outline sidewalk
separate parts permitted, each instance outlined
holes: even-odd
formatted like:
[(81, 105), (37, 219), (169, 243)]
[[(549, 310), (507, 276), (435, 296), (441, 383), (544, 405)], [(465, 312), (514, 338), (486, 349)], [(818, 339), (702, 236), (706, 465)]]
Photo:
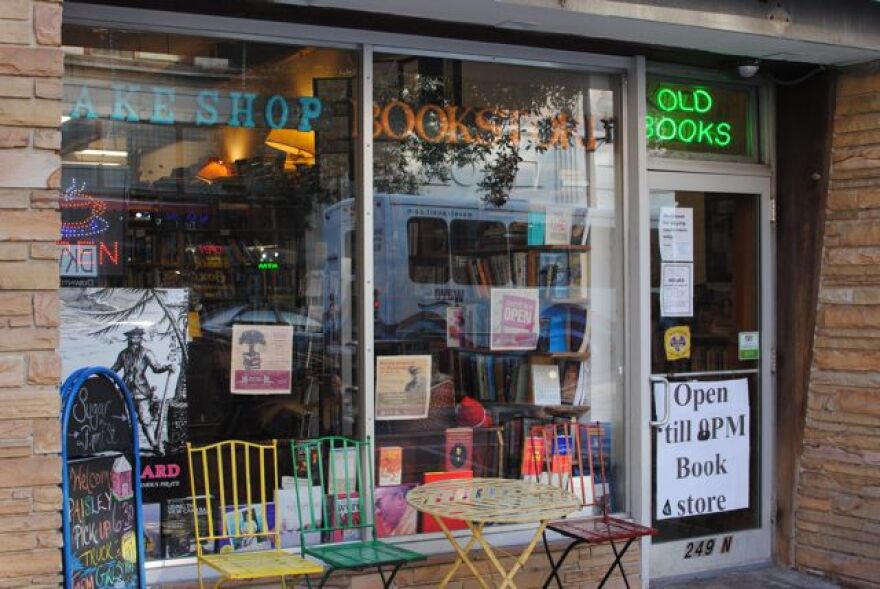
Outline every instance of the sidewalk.
[(759, 587), (763, 589), (838, 589), (838, 585), (822, 578), (792, 570), (769, 565), (752, 566), (696, 576), (690, 575), (686, 578), (673, 578), (650, 582), (650, 589), (751, 589)]

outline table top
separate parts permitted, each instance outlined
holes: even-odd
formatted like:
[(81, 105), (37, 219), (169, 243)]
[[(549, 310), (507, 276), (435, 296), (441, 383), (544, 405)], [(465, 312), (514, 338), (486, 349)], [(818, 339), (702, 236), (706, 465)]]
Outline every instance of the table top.
[(580, 508), (580, 499), (568, 490), (553, 486), (524, 480), (493, 478), (474, 478), (470, 479), (454, 479), (429, 483), (416, 488), (407, 494), (407, 502), (416, 509), (432, 515), (479, 522), (516, 523), (546, 521), (560, 518), (571, 514)]

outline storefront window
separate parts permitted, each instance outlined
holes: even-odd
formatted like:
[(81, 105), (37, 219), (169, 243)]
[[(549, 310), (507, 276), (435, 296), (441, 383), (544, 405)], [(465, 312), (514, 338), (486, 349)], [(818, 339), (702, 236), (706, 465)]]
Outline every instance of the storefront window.
[[(624, 510), (623, 390), (618, 368), (622, 363), (622, 248), (617, 77), (477, 62), (383, 54), (374, 58), (374, 220), (376, 372), (376, 456), (379, 471), (377, 495), (403, 495), (430, 480), (487, 476), (537, 479), (548, 475), (523, 466), (523, 455), (532, 427), (555, 418), (602, 422), (613, 506)], [(433, 522), (378, 509), (377, 519), (388, 536), (439, 531)]]
[[(308, 46), (280, 46), (196, 37), (118, 32), (69, 27), (63, 33), (66, 52), (62, 128), (62, 350), (64, 376), (83, 366), (104, 365), (119, 371), (134, 397), (139, 413), (148, 560), (191, 556), (195, 551), (185, 446), (227, 439), (280, 440), (282, 475), (293, 471), (285, 440), (328, 434), (355, 435), (358, 430), (356, 331), (357, 320), (354, 197), (356, 53)], [(283, 529), (286, 546), (298, 543), (298, 531)], [(279, 495), (278, 514), (286, 510)]]

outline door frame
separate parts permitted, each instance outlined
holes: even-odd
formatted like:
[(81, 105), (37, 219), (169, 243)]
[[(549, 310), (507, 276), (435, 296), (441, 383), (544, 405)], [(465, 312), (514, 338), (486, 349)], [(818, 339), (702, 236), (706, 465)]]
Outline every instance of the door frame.
[[(760, 485), (760, 527), (756, 529), (718, 534), (659, 544), (652, 540), (648, 553), (650, 577), (655, 579), (757, 562), (772, 560), (773, 514), (775, 504), (773, 471), (775, 434), (775, 408), (776, 394), (774, 369), (775, 357), (775, 233), (772, 221), (772, 177), (767, 176), (661, 171), (649, 171), (647, 175), (648, 194), (652, 190), (678, 190), (760, 195), (759, 256), (761, 289), (760, 304), (760, 346), (761, 352), (760, 375), (761, 388)], [(685, 559), (684, 552), (688, 543), (713, 538), (717, 541), (726, 536), (734, 536), (729, 552), (722, 553), (716, 548), (711, 556)], [(647, 521), (651, 520), (652, 444), (653, 428), (646, 423), (639, 428), (647, 434), (647, 444), (643, 444), (641, 462), (647, 475), (648, 485), (644, 492), (648, 499)], [(643, 325), (637, 327), (648, 342), (647, 347), (650, 355), (651, 329), (650, 319)], [(647, 376), (638, 386), (644, 397), (650, 397), (650, 386)], [(645, 264), (650, 268), (650, 255)]]

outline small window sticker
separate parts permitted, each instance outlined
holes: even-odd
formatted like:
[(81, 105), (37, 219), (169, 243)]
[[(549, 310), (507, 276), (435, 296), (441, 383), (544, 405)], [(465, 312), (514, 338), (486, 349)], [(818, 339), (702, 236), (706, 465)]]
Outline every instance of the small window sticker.
[(758, 360), (760, 357), (760, 353), (759, 332), (739, 332), (738, 339), (739, 360)]

